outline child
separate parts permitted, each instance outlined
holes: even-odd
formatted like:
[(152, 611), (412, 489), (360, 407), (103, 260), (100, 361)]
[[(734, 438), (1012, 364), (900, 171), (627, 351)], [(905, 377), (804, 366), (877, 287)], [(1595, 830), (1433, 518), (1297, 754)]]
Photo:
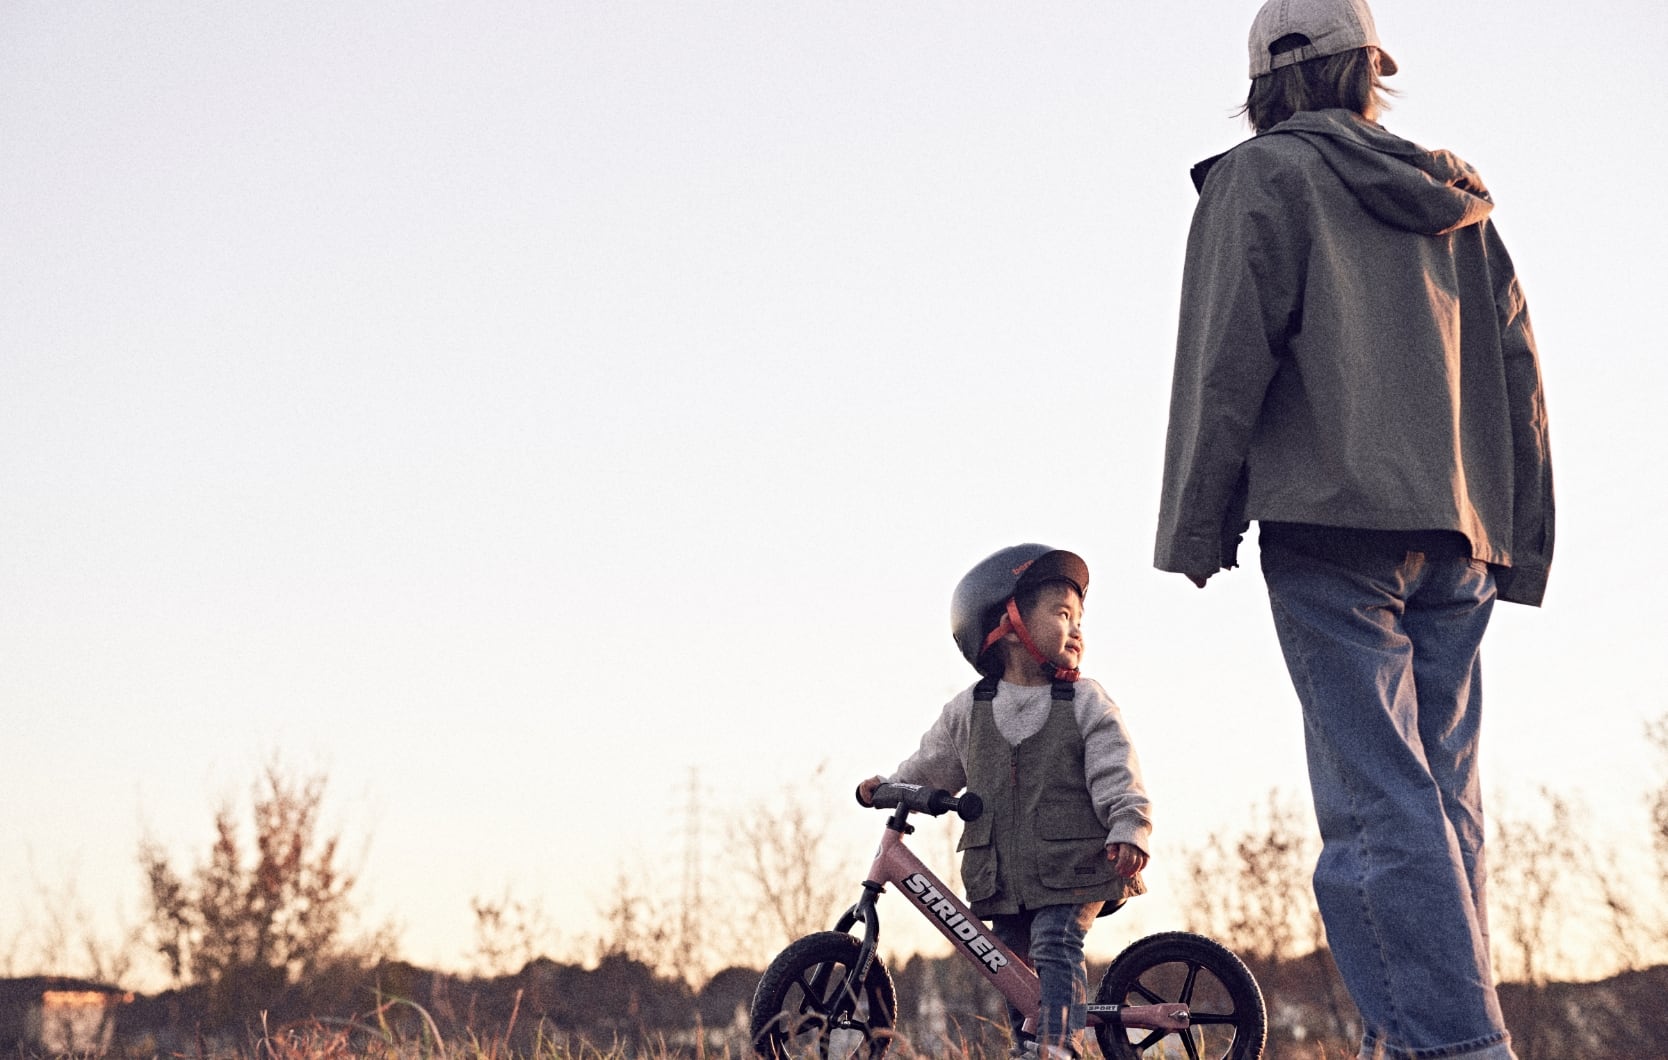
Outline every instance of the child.
[(977, 793), (984, 799), (984, 815), (966, 825), (960, 842), (968, 904), (1040, 977), (1042, 999), (1034, 1036), (1022, 1032), (1020, 1015), (1010, 1010), (1016, 1055), (1066, 1060), (1080, 1053), (1088, 983), (1082, 941), (1093, 920), (1145, 890), (1139, 874), (1148, 859), (1151, 808), (1119, 709), (1097, 682), (1077, 676), (1084, 645), (1081, 624), (1089, 570), (1077, 554), (1025, 543), (998, 551), (975, 566), (958, 584), (952, 600), (952, 633), (963, 654), (984, 678), (948, 703), (915, 752), (888, 778), (876, 776), (859, 784), (858, 800), (867, 806), (877, 785), (893, 781)]

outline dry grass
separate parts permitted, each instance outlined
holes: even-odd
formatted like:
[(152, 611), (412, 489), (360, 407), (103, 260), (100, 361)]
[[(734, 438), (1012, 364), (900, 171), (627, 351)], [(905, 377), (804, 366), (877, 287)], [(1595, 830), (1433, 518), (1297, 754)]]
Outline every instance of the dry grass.
[[(538, 1026), (516, 1039), (514, 1015), (500, 1034), (486, 1039), (468, 1031), (447, 1041), (434, 1018), (422, 1005), (406, 999), (387, 998), (358, 1019), (311, 1019), (280, 1026), (268, 1026), (263, 1018), (259, 1033), (241, 1044), (200, 1038), (186, 1048), (119, 1047), (99, 1060), (377, 1060), (756, 1060), (750, 1048), (674, 1046), (662, 1039), (629, 1045), (615, 1041), (606, 1045), (549, 1036)], [(886, 1060), (1008, 1060), (1006, 1048), (994, 1052), (973, 1041), (936, 1041), (919, 1050), (906, 1034), (894, 1035)], [(1297, 1052), (1289, 1052), (1279, 1060), (1353, 1060), (1354, 1050), (1341, 1051), (1315, 1043)], [(1086, 1042), (1085, 1060), (1103, 1060), (1091, 1034)], [(48, 1060), (43, 1055), (20, 1052), (10, 1055), (22, 1060)]]

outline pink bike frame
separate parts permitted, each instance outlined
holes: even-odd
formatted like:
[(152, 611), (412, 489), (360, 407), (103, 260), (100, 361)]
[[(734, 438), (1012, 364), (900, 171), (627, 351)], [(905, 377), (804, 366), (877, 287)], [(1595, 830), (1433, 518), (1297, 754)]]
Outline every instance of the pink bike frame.
[[(842, 918), (837, 930), (848, 931), (859, 921), (865, 925), (862, 959), (852, 973), (853, 983), (863, 982), (878, 934), (878, 921), (873, 902), (889, 883), (896, 886), (944, 937), (982, 972), (985, 978), (1025, 1017), (1025, 1028), (1032, 1031), (1040, 1005), (1040, 982), (1035, 972), (989, 931), (978, 917), (904, 844), (902, 830), (887, 827), (864, 884), (865, 897)], [(1184, 1032), (1190, 1024), (1187, 1005), (1167, 1003), (1137, 1006), (1088, 1004), (1088, 1025), (1113, 1022), (1129, 1028)]]
[(1034, 1015), (1040, 1006), (1040, 983), (1035, 973), (994, 935), (914, 853), (903, 844), (901, 833), (886, 829), (865, 882), (882, 886), (890, 883), (911, 900), (941, 934), (975, 964), (1006, 999), (1019, 1011)]

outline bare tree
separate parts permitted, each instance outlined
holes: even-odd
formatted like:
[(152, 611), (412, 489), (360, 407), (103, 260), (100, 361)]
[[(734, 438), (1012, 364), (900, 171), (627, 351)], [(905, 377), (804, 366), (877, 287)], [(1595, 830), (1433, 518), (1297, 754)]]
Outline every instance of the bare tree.
[(672, 950), (677, 940), (674, 918), (660, 905), (654, 904), (640, 887), (641, 874), (635, 874), (622, 867), (605, 905), (601, 910), (605, 932), (598, 938), (597, 955), (598, 962), (623, 960), (640, 964), (654, 972), (673, 973), (677, 963)]
[(114, 936), (102, 929), (81, 894), (77, 880), (81, 873), (69, 866), (58, 881), (49, 881), (40, 875), (32, 855), (28, 859), (34, 895), (31, 907), (18, 920), (20, 926), (0, 961), (0, 970), (16, 971), (22, 964), (37, 972), (88, 978), (108, 983), (118, 983), (131, 972), (137, 954), (144, 948), (140, 929), (130, 922), (117, 924)]
[(825, 787), (827, 765), (823, 763), (812, 773), (809, 783), (775, 798), (772, 803), (749, 811), (743, 818), (739, 835), (748, 869), (746, 883), (758, 896), (761, 921), (757, 934), (781, 944), (811, 932), (831, 928), (848, 887), (848, 877), (834, 869), (827, 839), (826, 809), (810, 806), (801, 792)]
[(1611, 975), (1643, 968), (1646, 963), (1647, 940), (1643, 936), (1649, 922), (1646, 910), (1641, 907), (1638, 890), (1634, 885), (1634, 876), (1625, 860), (1615, 854), (1598, 851), (1589, 840), (1579, 839), (1575, 847), (1582, 866), (1608, 865), (1608, 871), (1583, 872), (1579, 875), (1593, 890), (1595, 899), (1593, 907), (1603, 918), (1609, 938), (1607, 946), (1602, 949), (1611, 957), (1608, 965), (1591, 969), (1592, 974)]
[(1521, 984), (1528, 1000), (1516, 1013), (1511, 1029), (1517, 1054), (1527, 1060), (1556, 1053), (1560, 1019), (1547, 1002), (1552, 973), (1568, 964), (1563, 926), (1570, 903), (1588, 900), (1576, 894), (1588, 855), (1582, 842), (1582, 813), (1568, 800), (1545, 788), (1539, 793), (1547, 811), (1538, 819), (1503, 810), (1493, 816), (1494, 835), (1489, 842), (1489, 915), (1491, 938), (1500, 980)]
[[(1646, 964), (1650, 917), (1639, 896), (1651, 890), (1636, 886), (1636, 867), (1617, 851), (1597, 844), (1591, 824), (1594, 816), (1580, 800), (1542, 788), (1538, 797), (1545, 810), (1533, 817), (1497, 813), (1490, 843), (1490, 918), (1502, 975), (1536, 988), (1554, 976), (1599, 977), (1641, 968)], [(1602, 947), (1590, 944), (1599, 929), (1607, 936)]]
[(1652, 828), (1651, 838), (1657, 857), (1657, 866), (1660, 878), (1659, 893), (1668, 893), (1668, 713), (1645, 725), (1646, 738), (1658, 754), (1659, 766), (1664, 769), (1661, 784), (1647, 795), (1647, 802), (1650, 812)]
[[(1668, 895), (1668, 712), (1645, 725), (1645, 738), (1657, 754), (1658, 785), (1647, 793), (1646, 802), (1650, 817), (1650, 839), (1655, 856), (1657, 883), (1654, 892), (1659, 903), (1662, 895)], [(1659, 905), (1652, 909), (1655, 941), (1659, 947), (1668, 947), (1668, 920), (1662, 907)]]
[(477, 974), (488, 977), (508, 974), (521, 969), (537, 957), (553, 955), (545, 951), (553, 947), (556, 933), (541, 903), (537, 901), (527, 902), (512, 897), (507, 888), (501, 897), (490, 899), (476, 897), (471, 900), (471, 909), (475, 917), (475, 961)]
[[(292, 778), (275, 759), (263, 769), (252, 791), (253, 834), (246, 839), (232, 804), (224, 804), (214, 817), (214, 838), (206, 861), (187, 871), (176, 870), (157, 841), (147, 839), (141, 843), (140, 860), (147, 885), (149, 938), (178, 984), (209, 987), (213, 1015), (233, 1020), (251, 1017), (297, 984), (312, 986), (343, 962), (368, 960), (373, 954), (353, 950), (344, 933), (352, 912), (349, 899), (356, 878), (340, 864), (341, 836), (324, 832), (319, 818), (326, 784), (323, 776)], [(379, 948), (381, 939), (358, 944), (368, 950)]]
[(1212, 833), (1201, 847), (1186, 851), (1183, 862), (1187, 875), (1189, 922), (1196, 930), (1228, 940), (1235, 949), (1260, 961), (1272, 962), (1290, 959), (1323, 946), (1324, 933), (1309, 883), (1317, 846), (1297, 798), (1271, 788), (1264, 808), (1254, 809), (1249, 824), (1241, 834)]
[(1582, 855), (1579, 842), (1580, 826), (1575, 808), (1564, 798), (1544, 788), (1541, 793), (1548, 815), (1540, 821), (1506, 812), (1494, 815), (1494, 836), (1489, 845), (1489, 900), (1493, 943), (1502, 978), (1536, 986), (1545, 985), (1551, 970), (1567, 958), (1558, 926), (1563, 896), (1580, 870)]

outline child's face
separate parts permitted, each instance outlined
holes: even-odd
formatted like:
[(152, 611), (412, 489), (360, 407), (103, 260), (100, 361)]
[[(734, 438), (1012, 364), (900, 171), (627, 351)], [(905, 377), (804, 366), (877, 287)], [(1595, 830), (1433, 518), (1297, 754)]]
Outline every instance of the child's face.
[(1037, 598), (1027, 614), (1021, 615), (1039, 652), (1058, 668), (1075, 669), (1079, 667), (1085, 647), (1082, 627), (1083, 605), (1077, 590), (1068, 583), (1050, 582), (1039, 589)]

